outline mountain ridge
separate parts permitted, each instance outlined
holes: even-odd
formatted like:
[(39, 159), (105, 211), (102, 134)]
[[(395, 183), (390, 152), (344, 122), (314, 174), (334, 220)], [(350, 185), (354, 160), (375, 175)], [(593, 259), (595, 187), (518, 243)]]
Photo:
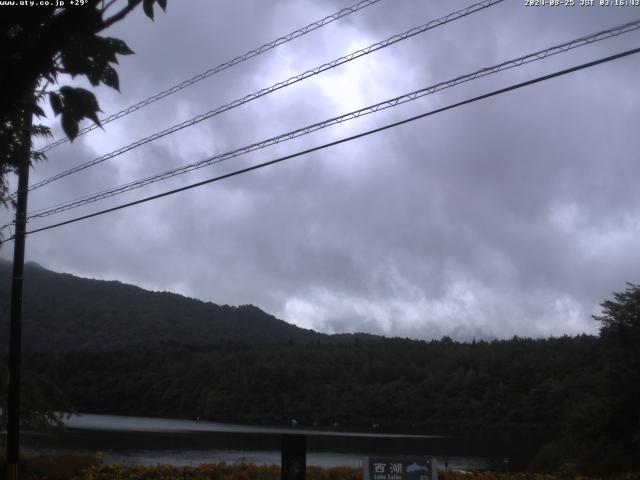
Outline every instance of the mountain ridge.
[[(330, 335), (299, 327), (281, 320), (253, 305), (228, 306), (220, 305), (170, 292), (156, 292), (115, 280), (88, 279), (70, 274), (51, 271), (34, 262), (26, 262), (25, 267), (25, 282), (23, 330), (23, 348), (27, 351), (61, 351), (83, 349), (109, 349), (132, 345), (156, 345), (168, 342), (184, 344), (205, 344), (228, 343), (255, 344), (352, 342), (357, 339), (366, 341), (378, 337), (363, 333)], [(0, 351), (7, 350), (11, 263), (0, 258), (0, 308), (5, 314), (7, 321), (0, 323)]]

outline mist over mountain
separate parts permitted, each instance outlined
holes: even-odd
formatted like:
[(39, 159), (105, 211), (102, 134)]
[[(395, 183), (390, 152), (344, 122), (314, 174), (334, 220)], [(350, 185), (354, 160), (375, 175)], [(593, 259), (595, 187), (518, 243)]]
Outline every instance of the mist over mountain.
[[(108, 349), (131, 345), (154, 345), (170, 342), (182, 344), (241, 343), (252, 344), (307, 343), (353, 341), (354, 335), (327, 335), (292, 325), (273, 316), (252, 305), (233, 306), (210, 303), (168, 292), (154, 292), (120, 282), (81, 278), (70, 274), (53, 272), (29, 261), (25, 266), (23, 321), (23, 349), (27, 351), (49, 351), (87, 349)], [(0, 259), (0, 308), (5, 320), (0, 323), (0, 351), (7, 351), (9, 326), (11, 263)], [(362, 339), (373, 337), (366, 334), (355, 334)]]

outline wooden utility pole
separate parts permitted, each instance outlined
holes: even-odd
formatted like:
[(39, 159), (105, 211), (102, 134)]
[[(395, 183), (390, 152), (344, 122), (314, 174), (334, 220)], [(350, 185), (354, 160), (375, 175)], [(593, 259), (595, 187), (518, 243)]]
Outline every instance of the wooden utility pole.
[(32, 113), (33, 97), (29, 97), (24, 106), (22, 124), (20, 158), (18, 158), (18, 183), (15, 224), (13, 267), (11, 296), (9, 362), (8, 398), (7, 405), (7, 480), (16, 480), (20, 478), (19, 452), (20, 428), (20, 398), (21, 376), (21, 343), (24, 257), (25, 253), (26, 221), (31, 145)]

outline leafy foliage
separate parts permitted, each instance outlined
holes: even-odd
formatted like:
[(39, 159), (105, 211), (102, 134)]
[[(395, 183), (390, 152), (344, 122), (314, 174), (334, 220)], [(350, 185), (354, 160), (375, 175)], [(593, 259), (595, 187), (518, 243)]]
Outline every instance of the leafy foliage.
[(602, 303), (603, 315), (594, 317), (601, 325), (601, 330), (600, 332), (603, 337), (617, 337), (616, 341), (628, 340), (631, 344), (638, 340), (640, 333), (640, 286), (632, 283), (627, 283), (628, 287), (624, 292), (614, 293), (614, 300), (607, 300)]
[(625, 292), (614, 293), (614, 299), (602, 302), (602, 315), (593, 317), (600, 325), (599, 354), (591, 360), (598, 365), (591, 394), (576, 405), (567, 417), (564, 434), (541, 451), (536, 460), (537, 466), (554, 465), (563, 462), (572, 468), (579, 468), (594, 473), (638, 471), (640, 465), (640, 286), (629, 283)]
[[(118, 63), (117, 55), (128, 55), (134, 53), (123, 40), (109, 37), (100, 37), (99, 33), (123, 18), (142, 3), (145, 14), (153, 20), (153, 9), (156, 2), (164, 11), (167, 0), (128, 0), (122, 3), (118, 0), (106, 3), (99, 0), (88, 0), (80, 9), (74, 6), (60, 7), (40, 5), (36, 8), (4, 8), (0, 25), (0, 113), (0, 202), (8, 203), (6, 173), (15, 172), (26, 148), (31, 151), (30, 162), (44, 159), (44, 154), (32, 151), (31, 138), (39, 136), (51, 136), (50, 128), (39, 124), (32, 127), (29, 145), (24, 145), (24, 120), (27, 115), (45, 116), (40, 104), (47, 97), (55, 115), (60, 115), (62, 128), (71, 141), (77, 136), (80, 122), (86, 118), (99, 125), (97, 114), (100, 110), (95, 96), (86, 89), (64, 86), (56, 90), (48, 91), (49, 87), (57, 84), (59, 75), (85, 76), (94, 87), (102, 84), (119, 90), (119, 78), (114, 66)], [(120, 8), (110, 15), (108, 9)]]
[[(167, 465), (147, 466), (97, 465), (87, 458), (67, 456), (55, 457), (44, 456), (30, 462), (27, 480), (60, 480), (64, 479), (83, 480), (113, 480), (125, 478), (130, 479), (165, 480), (276, 480), (280, 478), (280, 468), (276, 466), (258, 466), (250, 464), (231, 465), (227, 464), (207, 464), (185, 467), (175, 467)], [(440, 471), (438, 476), (442, 480), (567, 480), (572, 477), (578, 480), (592, 480), (588, 477), (577, 477), (573, 475), (547, 475), (535, 473), (524, 473), (512, 474), (487, 471)], [(306, 477), (310, 480), (362, 480), (363, 475), (362, 469), (349, 467), (325, 468), (307, 466)], [(640, 480), (639, 473), (625, 473), (627, 474), (609, 477), (609, 480)], [(49, 470), (42, 469), (49, 466)], [(51, 471), (56, 472), (52, 476)]]
[[(41, 431), (61, 427), (64, 414), (61, 412), (72, 412), (73, 408), (63, 390), (59, 387), (60, 383), (56, 378), (38, 371), (30, 371), (23, 379), (21, 386), (21, 400), (20, 409), (21, 421), (23, 428), (40, 430)], [(6, 412), (7, 390), (6, 375), (1, 375), (0, 380), (0, 446), (4, 447), (7, 421)], [(0, 361), (0, 371), (6, 372), (7, 368), (5, 362)]]
[(97, 466), (97, 461), (95, 456), (83, 455), (71, 453), (61, 455), (40, 455), (33, 457), (27, 457), (26, 462), (27, 480), (66, 480), (77, 479), (88, 476)]
[(600, 333), (603, 344), (604, 353), (602, 375), (603, 379), (602, 400), (593, 406), (597, 422), (580, 424), (576, 429), (578, 434), (589, 439), (594, 439), (593, 444), (600, 446), (600, 451), (595, 453), (611, 452), (610, 457), (616, 464), (636, 471), (640, 469), (640, 285), (629, 284), (625, 292), (614, 293), (614, 300), (608, 300), (602, 303), (603, 315), (594, 317), (601, 325)]
[[(555, 475), (535, 473), (519, 473), (515, 474), (505, 473), (499, 473), (491, 471), (452, 471), (448, 472), (440, 472), (438, 477), (442, 480), (571, 480), (589, 480), (596, 477), (591, 477), (579, 476), (565, 472), (559, 472)], [(626, 473), (620, 475), (607, 477), (611, 480), (639, 480), (640, 474), (636, 473)]]
[[(158, 480), (208, 480), (212, 479), (227, 480), (279, 480), (280, 476), (280, 467), (275, 465), (267, 466), (258, 466), (250, 464), (231, 465), (222, 463), (187, 467), (174, 467), (169, 465), (147, 466), (99, 465), (89, 467), (77, 480), (112, 480), (124, 478), (133, 479)], [(361, 469), (345, 467), (329, 468), (307, 467), (306, 477), (310, 480), (362, 480), (362, 473)]]

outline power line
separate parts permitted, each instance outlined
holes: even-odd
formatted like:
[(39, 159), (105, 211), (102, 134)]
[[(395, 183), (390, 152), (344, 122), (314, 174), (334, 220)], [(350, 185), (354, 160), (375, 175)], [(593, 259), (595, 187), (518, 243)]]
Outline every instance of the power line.
[(53, 206), (34, 211), (29, 215), (28, 219), (45, 217), (107, 198), (179, 175), (221, 162), (239, 156), (311, 133), (329, 126), (338, 124), (405, 103), (442, 90), (495, 73), (543, 59), (556, 54), (566, 52), (572, 49), (636, 30), (640, 28), (640, 19), (532, 53), (488, 67), (412, 92), (408, 93), (335, 117), (316, 123), (230, 151), (196, 162), (94, 194)]
[(308, 78), (346, 63), (409, 38), (494, 5), (505, 0), (486, 0), (474, 4), (418, 27), (413, 28), (403, 33), (394, 35), (384, 40), (336, 59), (317, 67), (294, 76), (224, 105), (197, 116), (149, 136), (116, 150), (36, 183), (29, 188), (34, 190), (59, 179), (80, 171), (120, 155), (138, 147), (196, 124), (228, 110), (232, 109)]
[[(382, 0), (364, 0), (332, 14), (270, 42), (219, 65), (158, 93), (107, 117), (99, 120), (102, 125), (109, 123), (181, 90), (211, 76), (221, 72), (235, 65), (266, 52), (292, 40), (320, 28), (341, 18), (373, 5)], [(43, 153), (69, 141), (65, 136), (47, 145), (40, 150)], [(79, 136), (98, 128), (97, 124), (92, 124), (78, 131)]]
[[(529, 80), (440, 108), (358, 134), (288, 155), (266, 162), (192, 184), (138, 200), (47, 226), (31, 230), (27, 234), (37, 233), (133, 206), (171, 195), (255, 170), (321, 150), (389, 129), (455, 108), (544, 81), (631, 55), (640, 53), (640, 48), (636, 48), (613, 55)], [(7, 241), (14, 238), (10, 237)]]

